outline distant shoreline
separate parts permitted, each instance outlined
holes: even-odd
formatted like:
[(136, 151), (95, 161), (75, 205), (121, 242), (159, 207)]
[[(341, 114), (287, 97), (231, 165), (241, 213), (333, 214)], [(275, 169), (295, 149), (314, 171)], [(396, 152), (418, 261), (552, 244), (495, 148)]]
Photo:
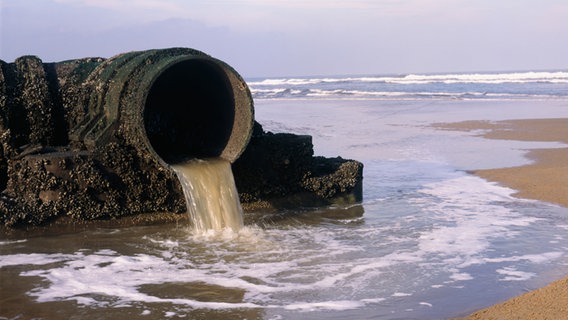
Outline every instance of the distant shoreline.
[[(555, 149), (536, 149), (528, 151), (527, 157), (534, 162), (530, 164), (516, 167), (478, 170), (473, 171), (473, 173), (487, 180), (500, 183), (517, 191), (515, 196), (549, 202), (568, 207), (568, 148), (557, 148)], [(465, 131), (484, 129), (489, 131), (481, 135), (485, 138), (494, 139), (528, 141), (562, 142), (568, 144), (568, 119), (561, 118), (559, 119), (534, 119), (510, 120), (493, 122), (481, 121), (466, 121), (458, 123), (435, 125), (439, 128)]]

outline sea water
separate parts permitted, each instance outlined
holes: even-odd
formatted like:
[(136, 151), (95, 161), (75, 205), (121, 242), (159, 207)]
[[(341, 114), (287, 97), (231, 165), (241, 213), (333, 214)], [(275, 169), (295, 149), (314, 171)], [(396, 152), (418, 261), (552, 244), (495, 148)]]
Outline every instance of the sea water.
[(384, 99), (411, 100), (438, 99), (490, 99), (511, 100), (533, 98), (545, 99), (564, 98), (568, 97), (568, 71), (525, 71), (523, 72), (466, 73), (456, 74), (413, 74), (317, 77), (296, 77), (254, 78), (249, 80), (253, 95), (257, 99)]
[[(505, 99), (414, 98), (410, 99), (305, 97), (301, 98), (257, 98), (255, 117), (267, 130), (312, 135), (316, 154), (358, 159), (364, 163), (364, 201), (359, 204), (245, 214), (245, 226), (236, 231), (229, 228), (203, 233), (189, 226), (169, 225), (122, 228), (78, 228), (73, 232), (45, 234), (40, 236), (4, 235), (0, 241), (0, 317), (82, 318), (201, 319), (366, 319), (443, 319), (462, 315), (541, 286), (566, 275), (568, 268), (568, 209), (542, 202), (516, 198), (512, 190), (469, 174), (469, 170), (526, 164), (525, 152), (530, 149), (567, 147), (561, 143), (490, 140), (477, 136), (483, 131), (461, 132), (438, 130), (430, 124), (451, 121), (568, 117), (568, 101), (559, 95), (553, 98), (533, 97)], [(258, 221), (253, 217), (271, 215), (275, 218)]]

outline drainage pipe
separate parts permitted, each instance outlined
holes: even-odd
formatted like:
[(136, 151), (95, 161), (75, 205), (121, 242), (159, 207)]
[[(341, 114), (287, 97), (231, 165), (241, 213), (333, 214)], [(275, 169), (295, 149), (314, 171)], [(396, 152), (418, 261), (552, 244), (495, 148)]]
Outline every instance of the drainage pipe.
[[(247, 85), (238, 73), (226, 63), (193, 49), (184, 47), (123, 53), (108, 59), (92, 58), (66, 61), (57, 63), (43, 63), (37, 57), (27, 56), (19, 58), (13, 63), (1, 62), (0, 77), (0, 107), (3, 117), (0, 121), (0, 129), (10, 129), (12, 136), (10, 143), (16, 148), (26, 145), (78, 145), (91, 151), (117, 139), (136, 147), (140, 154), (149, 154), (164, 166), (193, 158), (221, 157), (231, 162), (235, 161), (244, 150), (251, 136), (254, 118), (253, 100)], [(63, 138), (53, 126), (58, 127), (58, 119), (65, 124)]]

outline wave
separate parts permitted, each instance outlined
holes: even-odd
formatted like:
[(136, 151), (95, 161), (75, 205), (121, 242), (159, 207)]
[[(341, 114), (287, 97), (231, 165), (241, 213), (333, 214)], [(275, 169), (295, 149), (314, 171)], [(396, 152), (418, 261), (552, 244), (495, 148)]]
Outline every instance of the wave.
[(358, 78), (280, 78), (278, 79), (267, 79), (256, 81), (249, 81), (248, 84), (252, 86), (267, 86), (290, 85), (310, 85), (324, 83), (352, 82), (357, 81)]
[(379, 76), (364, 76), (310, 77), (254, 79), (248, 82), (254, 97), (260, 99), (293, 98), (344, 98), (367, 99), (390, 99), (394, 98), (405, 99), (443, 98), (460, 99), (535, 99), (568, 98), (568, 71), (545, 71), (540, 72), (481, 73), (447, 74), (418, 74)]
[(386, 100), (391, 99), (406, 99), (410, 100), (417, 99), (458, 99), (462, 100), (473, 99), (525, 99), (529, 98), (534, 99), (548, 99), (559, 98), (555, 95), (543, 94), (509, 93), (468, 92), (414, 92), (392, 91), (367, 91), (339, 89), (328, 90), (320, 89), (307, 89), (297, 90), (288, 88), (258, 89), (250, 89), (254, 99), (304, 99), (308, 98), (331, 99), (382, 99)]
[(255, 86), (282, 86), (315, 85), (325, 83), (336, 83), (347, 82), (354, 83), (358, 82), (365, 83), (417, 84), (441, 83), (448, 84), (464, 83), (491, 84), (514, 83), (545, 83), (568, 84), (568, 72), (560, 71), (534, 72), (491, 73), (475, 73), (453, 74), (412, 74), (396, 76), (376, 76), (321, 78), (279, 78), (250, 81), (248, 85)]
[(485, 83), (489, 84), (512, 83), (532, 83), (536, 82), (557, 83), (568, 83), (568, 72), (517, 72), (513, 73), (496, 73), (454, 74), (430, 75), (408, 75), (400, 79), (390, 80), (394, 83), (431, 83), (435, 82), (452, 84), (453, 83)]

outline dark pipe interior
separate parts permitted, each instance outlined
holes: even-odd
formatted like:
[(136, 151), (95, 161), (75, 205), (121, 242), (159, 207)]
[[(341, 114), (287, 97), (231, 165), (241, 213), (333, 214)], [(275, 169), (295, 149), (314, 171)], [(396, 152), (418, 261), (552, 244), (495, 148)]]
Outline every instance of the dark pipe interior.
[(173, 164), (193, 158), (205, 158), (219, 156), (227, 144), (232, 130), (235, 115), (233, 94), (227, 78), (223, 70), (212, 62), (201, 59), (190, 59), (172, 65), (159, 75), (149, 91), (144, 110), (144, 125), (150, 143), (158, 155), (167, 163)]

